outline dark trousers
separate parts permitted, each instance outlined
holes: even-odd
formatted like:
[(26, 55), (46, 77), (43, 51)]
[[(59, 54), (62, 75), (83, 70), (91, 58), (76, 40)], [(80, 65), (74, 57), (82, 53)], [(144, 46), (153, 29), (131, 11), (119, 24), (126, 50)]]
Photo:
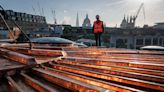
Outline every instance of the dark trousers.
[(94, 33), (96, 42), (96, 46), (101, 46), (101, 34), (103, 33)]

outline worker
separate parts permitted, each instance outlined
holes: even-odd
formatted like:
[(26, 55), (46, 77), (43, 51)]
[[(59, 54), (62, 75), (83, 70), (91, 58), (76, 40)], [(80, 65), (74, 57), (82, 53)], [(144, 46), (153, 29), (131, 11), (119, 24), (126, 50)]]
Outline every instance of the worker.
[(98, 15), (96, 15), (96, 20), (93, 25), (93, 32), (95, 36), (96, 44), (96, 46), (101, 46), (101, 36), (104, 31), (104, 28), (103, 21), (100, 20), (100, 16)]

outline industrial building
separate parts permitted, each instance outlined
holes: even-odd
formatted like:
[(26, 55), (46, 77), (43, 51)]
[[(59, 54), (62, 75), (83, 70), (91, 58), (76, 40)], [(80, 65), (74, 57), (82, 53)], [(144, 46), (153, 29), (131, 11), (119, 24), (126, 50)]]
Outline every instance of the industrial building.
[(157, 22), (155, 26), (154, 24), (154, 28), (159, 29), (164, 29), (164, 22), (159, 22), (158, 24)]
[[(11, 21), (15, 21), (21, 28), (22, 29), (25, 31), (34, 31), (38, 30), (42, 28), (45, 28), (47, 25), (45, 17), (43, 16), (28, 14), (20, 12), (16, 12), (12, 10), (4, 10), (6, 11), (0, 10), (0, 12), (2, 15), (2, 16), (6, 21), (12, 30), (15, 26), (14, 23)], [(0, 16), (0, 27), (3, 27), (5, 30), (6, 26), (4, 22)]]
[(110, 47), (121, 48), (136, 49), (140, 49), (140, 47), (152, 45), (159, 46), (164, 46), (164, 30), (160, 29), (146, 28), (140, 28), (136, 29), (115, 29), (112, 31), (107, 32), (110, 34)]

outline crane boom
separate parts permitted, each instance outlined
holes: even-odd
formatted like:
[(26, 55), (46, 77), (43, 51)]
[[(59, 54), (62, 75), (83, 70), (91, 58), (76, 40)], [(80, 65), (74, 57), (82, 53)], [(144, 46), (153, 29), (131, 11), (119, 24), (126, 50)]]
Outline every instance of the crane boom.
[(145, 9), (143, 5), (143, 9), (144, 19), (144, 24), (146, 19)]
[(141, 10), (144, 5), (144, 3), (142, 3), (139, 8), (135, 17), (136, 20)]
[(54, 24), (57, 24), (56, 15), (55, 9), (54, 11), (52, 8), (52, 13), (54, 21)]
[(135, 26), (136, 19), (137, 19), (139, 14), (142, 8), (143, 11), (144, 19), (144, 24), (145, 22), (145, 17), (146, 19), (145, 12), (144, 3), (142, 3), (139, 8), (134, 18), (134, 24)]

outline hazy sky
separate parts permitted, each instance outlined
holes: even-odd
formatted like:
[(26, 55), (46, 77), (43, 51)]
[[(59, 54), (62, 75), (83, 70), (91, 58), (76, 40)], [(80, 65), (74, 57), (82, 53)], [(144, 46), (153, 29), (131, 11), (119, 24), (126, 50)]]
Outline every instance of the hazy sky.
[(40, 14), (39, 11), (39, 6), (40, 4), (40, 9), (41, 11), (43, 7), (44, 13), (44, 17), (45, 15), (48, 23), (53, 23), (53, 16), (51, 11), (52, 9), (56, 11), (56, 15), (57, 21), (60, 25), (64, 21), (68, 24), (75, 25), (77, 12), (79, 13), (80, 25), (81, 25), (86, 15), (87, 12), (91, 21), (92, 22), (93, 22), (95, 18), (95, 15), (98, 14), (100, 15), (102, 20), (106, 23), (107, 26), (115, 26), (116, 24), (119, 26), (125, 14), (126, 16), (135, 15), (138, 9), (142, 2), (146, 3), (145, 4), (146, 20), (144, 21), (143, 11), (141, 11), (138, 18), (136, 22), (137, 25), (141, 26), (145, 23), (150, 25), (154, 25), (154, 23), (159, 22), (164, 22), (164, 0), (0, 0), (0, 4), (6, 9), (13, 9), (14, 11), (27, 12), (25, 13), (35, 14), (34, 10), (32, 9), (34, 8), (36, 12), (36, 14)]

